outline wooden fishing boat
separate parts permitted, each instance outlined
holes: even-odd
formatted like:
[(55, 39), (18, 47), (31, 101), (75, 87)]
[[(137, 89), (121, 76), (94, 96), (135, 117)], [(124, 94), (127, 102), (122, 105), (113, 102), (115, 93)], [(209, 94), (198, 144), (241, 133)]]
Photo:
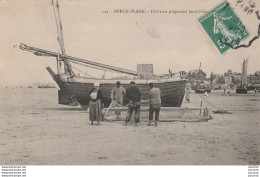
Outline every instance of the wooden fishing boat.
[[(82, 59), (66, 55), (65, 50), (61, 23), (59, 9), (58, 1), (56, 0), (55, 6), (52, 0), (52, 2), (58, 33), (58, 41), (60, 45), (61, 53), (54, 52), (45, 50), (38, 48), (28, 46), (22, 43), (20, 45), (20, 49), (28, 51), (33, 53), (38, 56), (42, 56), (55, 57), (57, 61), (57, 74), (49, 67), (46, 68), (50, 74), (56, 82), (60, 89), (58, 92), (59, 100), (59, 104), (70, 105), (75, 105), (80, 104), (83, 108), (88, 106), (89, 99), (87, 95), (94, 86), (94, 82), (99, 82), (103, 97), (104, 106), (108, 107), (111, 102), (111, 94), (112, 88), (116, 85), (116, 81), (120, 81), (122, 86), (126, 89), (130, 86), (130, 81), (135, 81), (136, 85), (141, 90), (142, 99), (148, 99), (148, 94), (149, 88), (148, 83), (153, 82), (155, 86), (161, 89), (162, 93), (162, 106), (169, 107), (180, 107), (182, 103), (185, 91), (186, 80), (184, 80), (179, 77), (172, 77), (172, 74), (158, 75), (153, 74), (153, 69), (151, 64), (145, 65), (138, 65), (137, 71), (133, 71), (92, 61)], [(81, 77), (75, 74), (72, 68), (71, 63), (77, 64), (82, 66), (99, 68), (109, 71), (117, 72), (127, 74), (135, 77), (135, 79), (114, 79), (95, 78)], [(128, 103), (126, 99), (124, 99), (124, 103)]]
[[(112, 79), (92, 78), (88, 78), (80, 77), (76, 75), (66, 74), (57, 74), (49, 67), (46, 68), (50, 74), (59, 86), (60, 90), (58, 91), (59, 99), (59, 104), (70, 105), (72, 104), (75, 105), (75, 101), (79, 103), (82, 106), (87, 106), (89, 101), (87, 96), (90, 90), (90, 89), (94, 87), (94, 82), (100, 82), (100, 88), (102, 91), (104, 102), (105, 107), (109, 106), (111, 102), (111, 92), (112, 88), (116, 85), (116, 81), (120, 81), (122, 86), (126, 89), (130, 86), (130, 81), (135, 81), (136, 85), (140, 90), (142, 95), (142, 99), (147, 99), (148, 97), (149, 86), (148, 83), (153, 82), (155, 86), (161, 89), (162, 93), (162, 106), (169, 107), (180, 107), (182, 103), (185, 91), (186, 80), (174, 77), (169, 76), (165, 78), (165, 77), (154, 76), (148, 79), (141, 79), (137, 72), (112, 66), (102, 64), (69, 56), (65, 55), (61, 56), (61, 55), (57, 53), (28, 46), (24, 44), (20, 44), (20, 49), (25, 50), (32, 52), (38, 56), (50, 56), (55, 57), (66, 58), (66, 60), (81, 62), (85, 64), (89, 64), (105, 68), (122, 73), (137, 76), (137, 79)], [(63, 58), (63, 62), (67, 64), (68, 68), (70, 67), (67, 62)], [(124, 99), (124, 104), (128, 101)], [(69, 69), (72, 70), (72, 68)]]

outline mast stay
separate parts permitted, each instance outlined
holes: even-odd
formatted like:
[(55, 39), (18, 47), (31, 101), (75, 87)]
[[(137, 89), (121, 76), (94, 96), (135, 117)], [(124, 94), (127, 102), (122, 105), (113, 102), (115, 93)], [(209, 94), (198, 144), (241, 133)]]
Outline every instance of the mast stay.
[[(63, 56), (66, 55), (64, 41), (63, 34), (63, 30), (60, 16), (59, 5), (58, 0), (54, 0), (56, 1), (56, 5), (55, 5), (53, 0), (51, 0), (51, 4), (53, 8), (54, 16), (56, 24), (57, 32), (57, 39), (60, 47), (61, 53)], [(70, 74), (68, 75), (74, 76), (75, 74), (72, 70), (72, 68), (69, 61), (65, 58), (60, 58), (60, 55), (58, 55), (57, 58), (57, 64), (58, 72), (60, 72), (60, 68), (61, 62), (62, 61), (64, 62), (64, 66), (65, 74)]]

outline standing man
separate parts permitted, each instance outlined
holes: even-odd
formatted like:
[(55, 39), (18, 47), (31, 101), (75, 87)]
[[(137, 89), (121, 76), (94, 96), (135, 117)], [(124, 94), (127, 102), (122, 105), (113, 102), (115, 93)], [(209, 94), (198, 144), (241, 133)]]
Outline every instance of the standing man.
[[(116, 85), (112, 90), (111, 97), (112, 101), (116, 101), (118, 104), (122, 106), (123, 104), (123, 98), (126, 94), (126, 90), (122, 87), (119, 81), (117, 81)], [(115, 112), (117, 120), (118, 118), (119, 120), (119, 115), (121, 115), (121, 111), (120, 110), (116, 110)]]
[(161, 92), (159, 88), (155, 87), (153, 83), (149, 83), (150, 88), (149, 93), (149, 98), (148, 100), (150, 105), (149, 114), (149, 122), (148, 126), (151, 126), (151, 122), (153, 121), (153, 115), (155, 111), (155, 126), (157, 126), (159, 119), (159, 114), (161, 106), (161, 96), (162, 96)]
[(132, 115), (133, 111), (135, 111), (135, 124), (136, 126), (138, 121), (139, 122), (140, 115), (140, 111), (141, 95), (139, 88), (136, 86), (134, 81), (131, 81), (130, 83), (130, 87), (127, 88), (126, 93), (126, 97), (129, 101), (127, 114), (126, 117), (126, 126), (128, 121), (129, 123), (130, 121), (130, 119)]

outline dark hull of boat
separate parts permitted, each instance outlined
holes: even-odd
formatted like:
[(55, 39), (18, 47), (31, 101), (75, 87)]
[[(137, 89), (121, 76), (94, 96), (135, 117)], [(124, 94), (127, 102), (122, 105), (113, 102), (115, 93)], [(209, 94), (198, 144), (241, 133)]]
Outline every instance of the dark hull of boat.
[[(182, 103), (184, 94), (185, 82), (181, 82), (181, 81), (177, 82), (177, 81), (173, 83), (169, 83), (155, 84), (155, 86), (161, 89), (162, 93), (162, 106), (165, 107), (180, 107)], [(69, 82), (71, 83), (68, 83), (70, 87), (74, 88), (75, 92), (73, 93), (76, 95), (76, 99), (80, 102), (81, 105), (87, 105), (88, 101), (88, 97), (87, 96), (91, 88), (93, 88), (93, 84), (85, 84), (73, 82)], [(116, 84), (102, 84), (101, 82), (100, 87), (103, 96), (103, 100), (105, 107), (108, 107), (111, 102), (111, 91), (115, 85)], [(136, 85), (140, 90), (142, 99), (146, 99), (148, 98), (149, 86), (146, 84), (136, 84)], [(129, 83), (128, 85), (121, 84), (126, 90), (129, 86)], [(125, 98), (123, 103), (127, 104), (127, 100)]]
[(194, 90), (196, 94), (197, 93), (202, 94), (206, 92), (209, 93), (211, 92), (211, 89), (196, 89)]
[(248, 92), (249, 91), (245, 88), (238, 88), (237, 90), (236, 88), (236, 93), (239, 94), (247, 94)]
[[(56, 82), (60, 87), (59, 94), (59, 104), (71, 105), (73, 102), (73, 97), (83, 106), (88, 106), (89, 100), (88, 95), (89, 91), (94, 87), (93, 81), (92, 83), (88, 83), (72, 81), (64, 81), (63, 78), (58, 75), (54, 75), (53, 77)], [(161, 89), (162, 95), (162, 107), (181, 107), (185, 91), (186, 80), (177, 80), (179, 81), (174, 81), (159, 83), (154, 84), (157, 87)], [(115, 85), (116, 81), (109, 83), (104, 83), (100, 82), (100, 88), (102, 92), (104, 106), (107, 107), (111, 104), (111, 91)], [(147, 83), (141, 84), (136, 82), (136, 86), (140, 89), (141, 94), (141, 98), (145, 100), (148, 98), (149, 86)], [(126, 80), (119, 80), (122, 86), (126, 89), (128, 88), (130, 84), (123, 84), (121, 83)], [(124, 104), (129, 103), (124, 97)], [(130, 83), (130, 80), (126, 83)]]

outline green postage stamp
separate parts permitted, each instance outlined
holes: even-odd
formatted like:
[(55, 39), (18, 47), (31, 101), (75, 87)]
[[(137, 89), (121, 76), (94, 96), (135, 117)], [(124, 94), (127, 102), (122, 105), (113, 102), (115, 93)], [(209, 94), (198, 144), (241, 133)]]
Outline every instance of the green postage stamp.
[(198, 19), (199, 22), (213, 43), (220, 53), (221, 55), (223, 54), (230, 49), (236, 46), (242, 41), (249, 37), (250, 34), (248, 32), (245, 27), (235, 13), (230, 5), (226, 0), (219, 5)]

